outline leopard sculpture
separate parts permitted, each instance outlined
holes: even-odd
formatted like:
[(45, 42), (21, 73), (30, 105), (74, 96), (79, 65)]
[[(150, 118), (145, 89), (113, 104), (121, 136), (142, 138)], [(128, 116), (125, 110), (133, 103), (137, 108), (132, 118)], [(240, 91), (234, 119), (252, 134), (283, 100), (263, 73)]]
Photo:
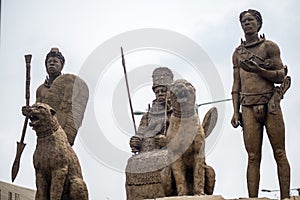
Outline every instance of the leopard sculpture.
[(29, 124), (37, 134), (37, 143), (33, 158), (34, 166), (36, 174), (36, 184), (37, 190), (35, 200), (77, 200), (88, 200), (88, 191), (85, 183), (83, 180), (81, 168), (79, 161), (74, 151), (68, 141), (66, 134), (59, 124), (56, 117), (55, 110), (48, 105), (43, 103), (36, 103), (29, 108), (29, 118), (31, 122)]
[[(169, 163), (171, 163), (171, 170), (174, 177), (177, 193), (178, 196), (187, 195), (197, 195), (212, 194), (214, 185), (214, 173), (213, 169), (205, 163), (205, 133), (195, 109), (195, 89), (191, 83), (183, 79), (178, 79), (170, 86), (170, 97), (173, 110), (170, 120), (170, 124), (166, 135), (168, 152)], [(213, 176), (204, 176), (207, 175), (208, 169)], [(205, 177), (208, 177), (206, 181)], [(212, 178), (213, 180), (207, 180)]]

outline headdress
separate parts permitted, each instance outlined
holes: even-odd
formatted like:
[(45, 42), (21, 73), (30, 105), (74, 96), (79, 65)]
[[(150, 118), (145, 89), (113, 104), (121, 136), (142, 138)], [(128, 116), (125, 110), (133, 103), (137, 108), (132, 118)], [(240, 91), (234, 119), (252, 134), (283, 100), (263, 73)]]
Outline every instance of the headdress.
[(64, 56), (62, 55), (58, 48), (51, 48), (50, 52), (47, 54), (45, 61), (45, 65), (47, 65), (47, 62), (50, 57), (57, 57), (60, 61), (62, 63), (62, 67), (64, 66), (65, 60)]
[(173, 81), (173, 74), (171, 70), (169, 68), (165, 67), (159, 67), (155, 69), (154, 70), (152, 76), (153, 84), (152, 89), (154, 90), (156, 87), (161, 86), (169, 87), (170, 85)]

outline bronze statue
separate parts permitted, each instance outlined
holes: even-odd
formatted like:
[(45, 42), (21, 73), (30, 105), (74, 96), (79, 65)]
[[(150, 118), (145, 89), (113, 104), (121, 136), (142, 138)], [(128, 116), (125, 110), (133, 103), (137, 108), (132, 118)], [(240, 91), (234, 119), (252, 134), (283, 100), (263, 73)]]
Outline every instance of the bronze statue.
[[(46, 69), (48, 76), (43, 84), (38, 87), (36, 91), (36, 102), (40, 102), (45, 103), (49, 105), (56, 110), (57, 114), (57, 118), (60, 124), (66, 133), (71, 146), (73, 145), (79, 128), (81, 125), (88, 100), (89, 92), (87, 84), (79, 77), (75, 75), (71, 74), (62, 74), (61, 72), (64, 66), (65, 61), (64, 57), (58, 48), (52, 48), (46, 57), (45, 61)], [(26, 115), (25, 109), (23, 107), (23, 114)]]
[[(190, 195), (197, 195), (212, 194), (215, 182), (215, 174), (213, 168), (205, 164), (205, 136), (210, 134), (203, 131), (211, 132), (217, 119), (217, 112), (215, 108), (211, 109), (206, 115), (204, 121), (206, 121), (203, 128), (195, 109), (195, 90), (193, 86), (186, 81), (180, 80), (173, 82), (173, 75), (170, 69), (161, 67), (155, 69), (152, 76), (153, 80), (153, 90), (157, 98), (152, 103), (151, 108), (143, 116), (140, 123), (137, 134), (130, 139), (130, 145), (134, 154), (128, 161), (126, 168), (126, 186), (127, 200), (136, 200), (169, 196)], [(172, 91), (169, 90), (171, 85)]]
[(69, 143), (66, 134), (58, 122), (55, 110), (46, 104), (37, 102), (37, 103), (30, 107), (28, 111), (29, 118), (31, 122), (28, 124), (36, 131), (37, 139), (36, 151), (35, 149), (33, 160), (36, 173), (36, 184), (37, 190), (35, 200), (41, 200), (53, 199), (62, 200), (77, 199), (88, 200), (88, 191), (85, 183), (83, 180), (80, 164), (76, 155)]
[(137, 154), (130, 158), (126, 167), (126, 186), (127, 200), (135, 200), (151, 198), (165, 197), (167, 194), (165, 190), (170, 169), (167, 166), (167, 150), (160, 149), (166, 144), (166, 136), (165, 136), (168, 126), (168, 120), (172, 111), (167, 93), (170, 85), (173, 81), (173, 73), (169, 68), (163, 67), (159, 67), (154, 70), (152, 75), (153, 83), (152, 89), (156, 97), (148, 111), (143, 115), (136, 135), (132, 136), (130, 140), (130, 145), (132, 152)]
[[(233, 54), (233, 77), (232, 96), (234, 112), (231, 122), (232, 126), (235, 128), (241, 125), (243, 129), (244, 141), (248, 156), (247, 180), (248, 192), (250, 198), (258, 196), (259, 183), (260, 179), (260, 168), (263, 130), (264, 126), (271, 144), (277, 165), (279, 182), (280, 186), (281, 199), (289, 198), (290, 182), (290, 167), (286, 156), (285, 147), (285, 128), (282, 113), (280, 106), (280, 101), (283, 97), (283, 95), (290, 86), (290, 78), (287, 74), (287, 67), (283, 65), (280, 56), (280, 49), (274, 42), (265, 39), (265, 36), (257, 36), (262, 24), (262, 16), (258, 11), (249, 9), (240, 13), (240, 23), (245, 35), (245, 39), (236, 49)], [(274, 84), (281, 84), (279, 87)]]
[(204, 129), (195, 110), (195, 105), (196, 91), (192, 84), (183, 79), (179, 79), (172, 84), (170, 90), (170, 98), (173, 111), (170, 120), (170, 124), (167, 133), (167, 143), (169, 163), (171, 164), (172, 173), (175, 179), (176, 188), (178, 196), (187, 195), (202, 195), (207, 194), (211, 195), (213, 193), (215, 180), (215, 174), (213, 168), (205, 164), (205, 134)]
[(38, 87), (36, 91), (36, 102), (42, 102), (51, 86), (54, 80), (62, 74), (61, 72), (63, 68), (65, 63), (65, 59), (61, 52), (60, 52), (58, 48), (51, 48), (50, 52), (46, 55), (45, 63), (46, 69), (46, 71), (48, 75), (46, 78), (45, 82)]
[(143, 152), (150, 151), (154, 149), (158, 149), (165, 145), (165, 136), (167, 128), (168, 123), (168, 119), (172, 111), (171, 109), (170, 102), (167, 96), (167, 94), (170, 85), (173, 81), (173, 74), (171, 70), (165, 67), (159, 67), (154, 70), (152, 76), (153, 80), (153, 84), (152, 88), (154, 93), (155, 93), (156, 99), (152, 101), (152, 106), (148, 108), (148, 112), (144, 113), (142, 117), (138, 128), (137, 135), (131, 137), (130, 142), (130, 146), (133, 152)]

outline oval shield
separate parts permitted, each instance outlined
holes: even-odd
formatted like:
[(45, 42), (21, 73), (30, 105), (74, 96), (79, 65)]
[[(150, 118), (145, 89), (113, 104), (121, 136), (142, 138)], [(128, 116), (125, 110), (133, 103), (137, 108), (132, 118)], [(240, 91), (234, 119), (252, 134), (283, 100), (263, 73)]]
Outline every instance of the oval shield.
[(57, 118), (61, 126), (67, 134), (68, 140), (72, 147), (79, 128), (81, 126), (89, 95), (88, 85), (78, 76), (71, 74), (64, 74), (55, 79), (42, 102), (47, 104), (56, 110)]

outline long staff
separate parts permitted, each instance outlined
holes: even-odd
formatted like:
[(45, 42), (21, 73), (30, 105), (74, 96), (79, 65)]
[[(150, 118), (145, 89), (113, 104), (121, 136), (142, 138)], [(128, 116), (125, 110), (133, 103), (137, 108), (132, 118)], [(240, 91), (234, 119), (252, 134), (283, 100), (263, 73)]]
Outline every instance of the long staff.
[(29, 116), (28, 112), (30, 96), (30, 68), (31, 68), (30, 64), (32, 56), (33, 55), (25, 55), (26, 67), (26, 86), (25, 90), (26, 90), (25, 94), (26, 104), (26, 109), (27, 111), (23, 126), (21, 138), (20, 142), (17, 142), (17, 150), (16, 155), (12, 168), (12, 175), (11, 173), (12, 182), (14, 181), (18, 173), (20, 164), (20, 160), (21, 156), (26, 144), (24, 142), (28, 121)]
[(131, 115), (133, 122), (134, 127), (135, 135), (137, 135), (137, 133), (135, 121), (133, 110), (132, 103), (130, 95), (128, 80), (127, 75), (125, 63), (125, 60), (123, 52), (123, 48), (121, 47), (122, 63), (124, 71), (125, 78), (127, 90), (128, 96), (130, 107)]

